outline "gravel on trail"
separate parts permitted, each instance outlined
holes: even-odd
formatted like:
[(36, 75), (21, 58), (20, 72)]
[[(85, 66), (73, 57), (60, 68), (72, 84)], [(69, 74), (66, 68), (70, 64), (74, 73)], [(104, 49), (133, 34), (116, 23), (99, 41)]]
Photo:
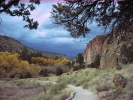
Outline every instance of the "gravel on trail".
[(89, 91), (80, 87), (76, 87), (73, 85), (68, 85), (68, 87), (72, 89), (75, 93), (75, 95), (73, 99), (71, 100), (98, 100), (97, 97), (98, 96)]

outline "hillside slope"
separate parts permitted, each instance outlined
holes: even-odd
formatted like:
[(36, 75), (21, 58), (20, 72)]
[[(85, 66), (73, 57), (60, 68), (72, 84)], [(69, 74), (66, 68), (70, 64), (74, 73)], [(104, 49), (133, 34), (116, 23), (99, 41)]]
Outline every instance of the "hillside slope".
[(48, 52), (44, 51), (40, 51), (27, 47), (20, 42), (16, 40), (13, 38), (5, 36), (1, 36), (0, 34), (0, 51), (4, 51), (15, 52), (21, 53), (24, 48), (26, 47), (28, 49), (29, 53), (32, 52), (36, 52), (34, 53), (39, 52), (41, 52), (42, 53), (44, 57), (51, 58), (55, 58), (57, 56), (60, 58), (68, 58), (66, 55), (57, 53)]

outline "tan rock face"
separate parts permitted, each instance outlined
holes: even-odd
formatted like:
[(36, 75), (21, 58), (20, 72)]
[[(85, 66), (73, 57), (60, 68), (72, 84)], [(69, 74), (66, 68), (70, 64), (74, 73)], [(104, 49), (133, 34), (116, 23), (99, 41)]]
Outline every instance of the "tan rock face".
[(107, 68), (112, 67), (117, 65), (117, 60), (115, 60), (119, 57), (120, 53), (120, 48), (116, 48), (118, 47), (117, 43), (118, 44), (117, 42), (119, 41), (115, 41), (115, 43), (110, 44), (109, 45), (107, 41), (109, 40), (105, 40), (102, 48), (103, 48), (102, 54), (100, 62), (100, 67), (103, 68)]
[[(84, 52), (84, 61), (86, 64), (87, 65), (94, 61), (96, 55), (99, 54), (101, 55), (100, 66), (100, 68), (105, 69), (110, 67), (114, 67), (119, 63), (121, 63), (121, 60), (120, 49), (123, 44), (127, 44), (125, 45), (130, 46), (133, 41), (133, 32), (131, 32), (127, 33), (119, 34), (121, 33), (109, 33), (105, 36), (101, 35), (103, 36), (98, 36), (92, 40), (88, 43), (86, 48)], [(118, 59), (118, 63), (117, 61), (116, 59)]]
[(89, 42), (89, 44), (87, 44), (87, 47), (84, 52), (84, 62), (86, 62), (86, 64), (89, 64), (94, 61), (96, 55), (99, 54), (101, 55), (102, 53), (102, 48), (105, 36), (101, 35), (102, 36), (98, 36)]

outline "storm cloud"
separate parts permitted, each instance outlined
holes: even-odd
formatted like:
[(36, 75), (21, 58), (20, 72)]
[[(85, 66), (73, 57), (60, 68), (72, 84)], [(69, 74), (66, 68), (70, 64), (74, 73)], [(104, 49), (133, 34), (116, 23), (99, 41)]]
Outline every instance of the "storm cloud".
[(103, 34), (104, 31), (96, 26), (95, 23), (90, 26), (91, 32), (85, 36), (87, 37), (85, 38), (81, 37), (77, 39), (72, 38), (69, 33), (65, 30), (63, 26), (60, 26), (53, 24), (51, 19), (50, 16), (52, 8), (52, 2), (43, 2), (38, 6), (37, 6), (35, 10), (32, 12), (30, 17), (33, 18), (39, 22), (39, 26), (37, 30), (30, 30), (26, 28), (22, 27), (27, 23), (25, 22), (23, 22), (21, 17), (12, 17), (7, 15), (3, 13), (1, 15), (2, 22), (0, 25), (0, 35), (4, 35), (7, 36), (12, 37), (23, 43), (25, 45), (31, 48), (33, 48), (37, 50), (52, 52), (61, 53), (66, 55), (70, 57), (75, 57), (78, 53), (82, 53), (85, 49), (88, 42), (91, 40), (97, 35)]

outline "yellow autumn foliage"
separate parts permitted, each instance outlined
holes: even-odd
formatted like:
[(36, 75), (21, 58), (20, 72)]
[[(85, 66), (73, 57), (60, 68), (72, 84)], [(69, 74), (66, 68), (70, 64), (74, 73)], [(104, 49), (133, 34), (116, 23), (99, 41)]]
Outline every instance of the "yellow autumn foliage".
[(62, 59), (58, 59), (60, 60), (59, 65), (62, 66), (66, 65), (68, 62), (69, 61), (65, 58), (60, 58)]
[(70, 68), (69, 74), (70, 76), (73, 72), (73, 68)]
[(66, 59), (66, 58), (52, 59), (48, 59), (41, 57), (32, 57), (32, 60), (31, 58), (32, 63), (40, 65), (46, 66), (50, 65), (48, 66), (53, 66), (55, 64), (59, 64), (59, 66), (66, 66), (66, 64), (67, 64), (69, 60)]
[(19, 58), (20, 55), (17, 53), (2, 52), (0, 52), (0, 75), (2, 76), (9, 77), (16, 74), (17, 73), (22, 73), (20, 74), (24, 75), (28, 72), (32, 72), (34, 74), (38, 74), (40, 71), (41, 69), (38, 65), (37, 67), (32, 64), (32, 65), (27, 62), (29, 61), (24, 61)]

